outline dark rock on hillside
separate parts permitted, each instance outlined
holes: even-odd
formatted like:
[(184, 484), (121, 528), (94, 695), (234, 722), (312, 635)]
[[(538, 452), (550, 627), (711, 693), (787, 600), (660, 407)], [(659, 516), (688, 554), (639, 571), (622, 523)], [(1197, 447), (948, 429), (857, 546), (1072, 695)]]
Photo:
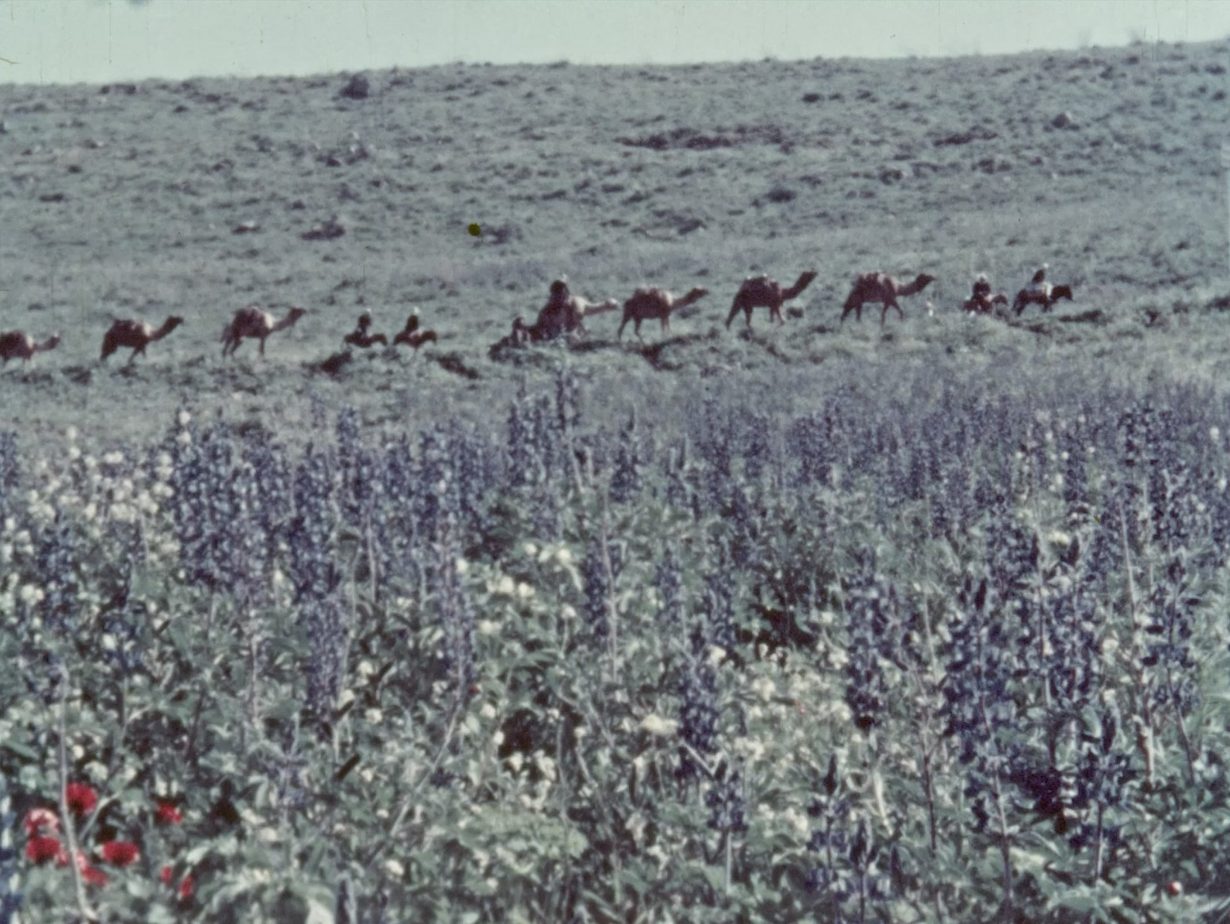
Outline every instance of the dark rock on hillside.
[(349, 351), (341, 351), (333, 354), (326, 359), (317, 363), (308, 364), (309, 370), (336, 377), (354, 359)]
[(977, 140), (982, 141), (992, 140), (998, 137), (998, 133), (984, 127), (976, 127), (964, 132), (959, 132), (942, 137), (934, 142), (934, 146), (963, 145)]
[(343, 96), (352, 99), (365, 99), (369, 96), (370, 90), (370, 84), (368, 78), (362, 74), (356, 74), (351, 76), (347, 84), (339, 93)]
[(337, 217), (332, 217), (326, 221), (313, 226), (310, 230), (301, 235), (301, 239), (310, 241), (319, 240), (329, 240), (337, 238), (345, 234), (346, 229)]

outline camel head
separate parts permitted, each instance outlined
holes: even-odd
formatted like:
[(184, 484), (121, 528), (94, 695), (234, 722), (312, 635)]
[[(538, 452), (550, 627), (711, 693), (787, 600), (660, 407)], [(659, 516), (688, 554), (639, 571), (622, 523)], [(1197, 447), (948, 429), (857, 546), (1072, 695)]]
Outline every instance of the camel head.
[(163, 327), (168, 333), (184, 323), (184, 318), (180, 316), (169, 316), (164, 323)]
[(808, 285), (817, 278), (818, 272), (809, 269), (801, 274), (798, 281), (798, 286), (801, 288)]
[(689, 291), (683, 299), (687, 301), (695, 301), (709, 294), (709, 291), (706, 287), (698, 286)]
[(920, 273), (917, 277), (914, 284), (917, 290), (920, 291), (926, 286), (935, 280), (936, 277), (925, 273)]
[(289, 323), (295, 323), (307, 313), (306, 309), (296, 306), (292, 306), (289, 310), (287, 316)]
[(61, 343), (61, 334), (57, 332), (51, 335), (45, 342), (37, 348), (41, 351), (46, 351), (54, 349)]
[(569, 289), (565, 279), (557, 279), (550, 284), (549, 291), (551, 296), (563, 298), (569, 295)]

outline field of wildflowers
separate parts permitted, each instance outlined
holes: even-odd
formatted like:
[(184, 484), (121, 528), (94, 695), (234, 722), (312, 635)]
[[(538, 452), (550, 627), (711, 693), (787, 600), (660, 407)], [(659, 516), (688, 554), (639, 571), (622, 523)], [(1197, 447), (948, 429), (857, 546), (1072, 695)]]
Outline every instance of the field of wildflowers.
[(287, 447), (268, 431), (178, 412), (159, 441), (98, 452), (76, 444), (50, 458), (9, 433), (0, 438), (0, 685), (0, 920), (47, 921), (733, 921), (1223, 921), (1230, 912), (1226, 563), (1230, 548), (1230, 403), (1208, 389), (1155, 382), (1134, 388), (1014, 368), (997, 383), (904, 368), (894, 385), (849, 375), (777, 412), (717, 387), (688, 411), (642, 404), (597, 421), (573, 368), (559, 365), (553, 394), (516, 396), (499, 425), (437, 424), (417, 432), (367, 434), (356, 411), (318, 412), (304, 449)]

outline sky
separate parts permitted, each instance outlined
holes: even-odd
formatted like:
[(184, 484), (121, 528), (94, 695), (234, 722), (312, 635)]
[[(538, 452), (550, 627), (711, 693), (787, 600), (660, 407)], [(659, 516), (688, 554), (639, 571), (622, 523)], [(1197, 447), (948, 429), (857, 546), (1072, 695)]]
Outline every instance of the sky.
[(197, 76), (298, 75), (464, 62), (654, 64), (827, 57), (879, 57), (987, 54), (1161, 41), (1206, 41), (1230, 37), (1230, 3), (1225, 0), (0, 0), (0, 83), (101, 83), (149, 78), (182, 79)]

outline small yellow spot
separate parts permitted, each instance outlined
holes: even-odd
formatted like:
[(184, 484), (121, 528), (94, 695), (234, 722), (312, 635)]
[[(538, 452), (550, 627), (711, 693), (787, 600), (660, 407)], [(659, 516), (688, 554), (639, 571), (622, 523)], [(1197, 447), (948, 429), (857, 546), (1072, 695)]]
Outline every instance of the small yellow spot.
[(474, 222), (469, 224), (467, 229), (469, 234), (474, 237), (481, 237), (482, 232), (481, 226), (476, 222)]

